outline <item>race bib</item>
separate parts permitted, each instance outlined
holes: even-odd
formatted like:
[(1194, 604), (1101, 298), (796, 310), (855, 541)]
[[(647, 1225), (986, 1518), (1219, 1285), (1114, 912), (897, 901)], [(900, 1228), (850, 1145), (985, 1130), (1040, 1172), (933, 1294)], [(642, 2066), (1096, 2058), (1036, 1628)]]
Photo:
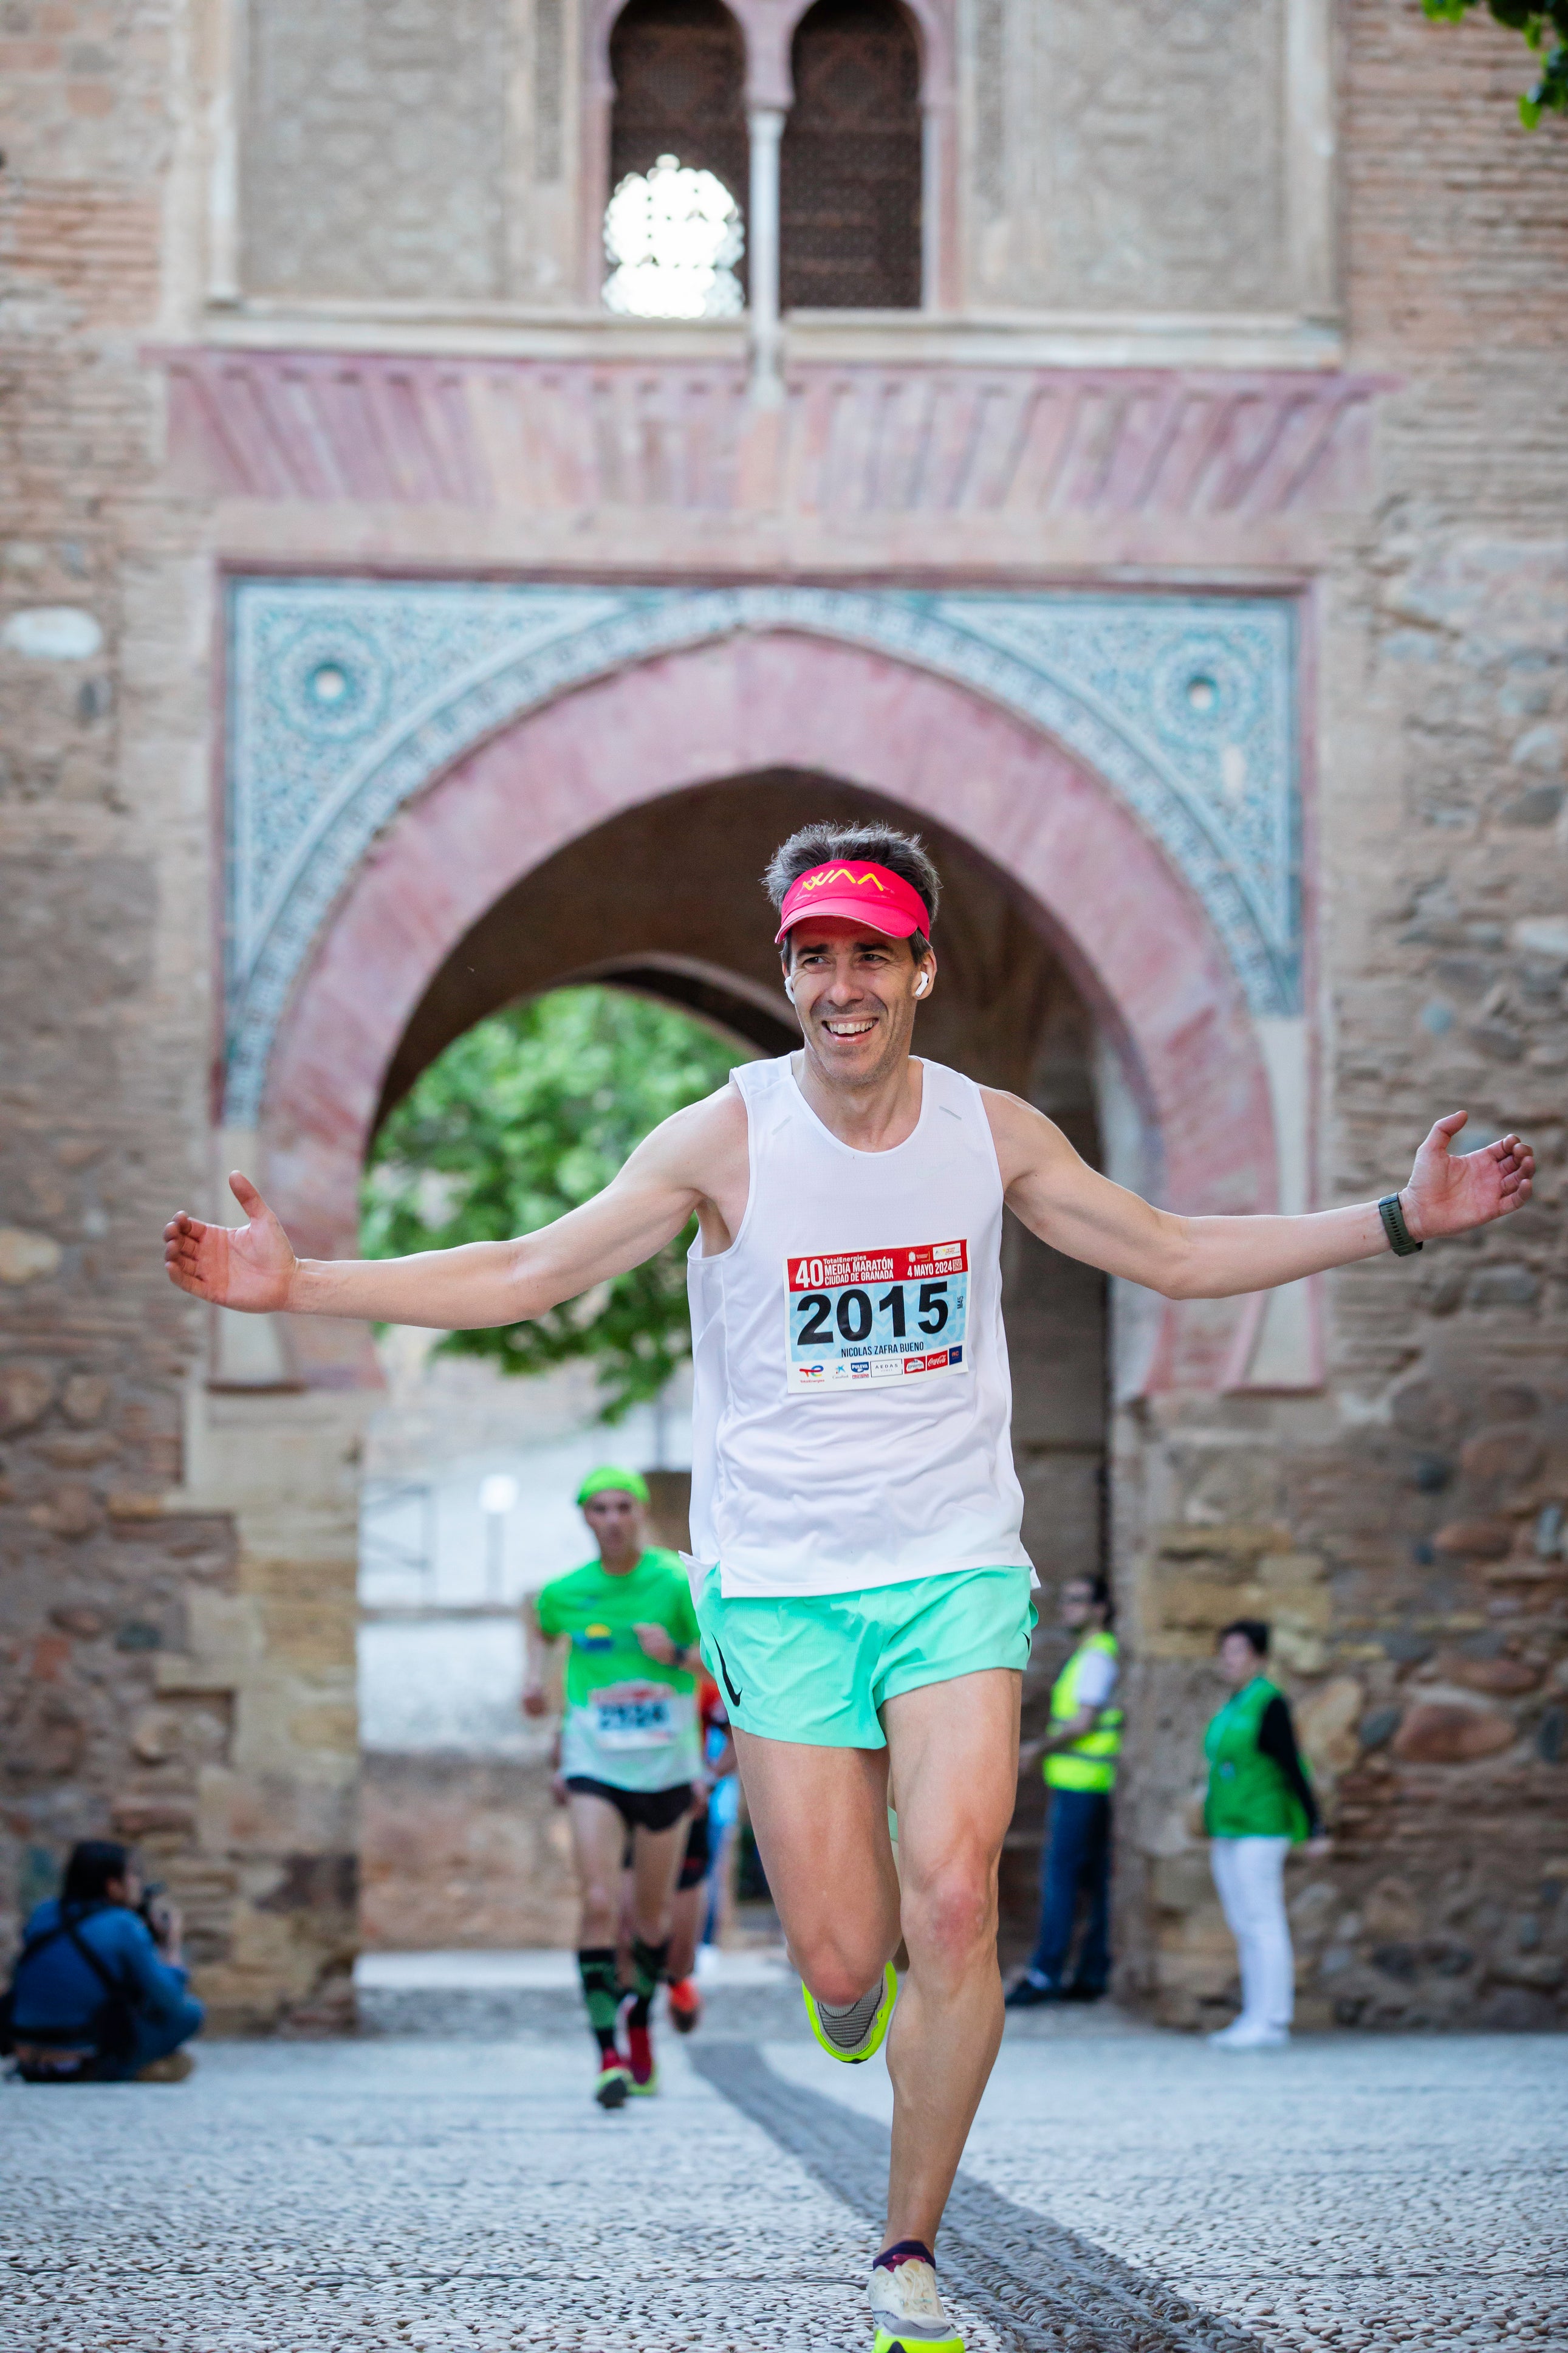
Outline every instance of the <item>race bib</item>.
[(792, 1392), (837, 1389), (849, 1385), (911, 1379), (968, 1371), (966, 1325), (969, 1274), (966, 1242), (958, 1240), (927, 1246), (833, 1256), (792, 1257), (785, 1261), (788, 1304), (787, 1386)]
[(605, 1688), (593, 1695), (594, 1738), (603, 1749), (616, 1751), (658, 1748), (675, 1741), (678, 1729), (671, 1703), (675, 1695), (668, 1686), (644, 1683), (632, 1683)]

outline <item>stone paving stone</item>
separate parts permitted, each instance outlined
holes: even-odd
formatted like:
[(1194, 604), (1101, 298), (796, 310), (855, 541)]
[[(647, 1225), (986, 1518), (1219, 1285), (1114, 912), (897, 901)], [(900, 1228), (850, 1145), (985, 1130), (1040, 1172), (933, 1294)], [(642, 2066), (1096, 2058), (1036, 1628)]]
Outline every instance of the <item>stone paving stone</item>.
[[(866, 2222), (692, 2071), (686, 2047), (664, 2038), (665, 2091), (611, 2117), (588, 2100), (592, 2054), (576, 2021), (571, 2030), (488, 2040), (384, 2037), (326, 2044), (211, 2044), (184, 2087), (0, 2088), (0, 2140), (7, 2153), (0, 2353), (750, 2353), (809, 2345), (815, 2353), (867, 2353), (860, 2280), (871, 2246)], [(971, 2139), (964, 2173), (1280, 2353), (1447, 2353), (1462, 2346), (1534, 2353), (1568, 2344), (1568, 2218), (1561, 2132), (1568, 2040), (1309, 2038), (1285, 2055), (1226, 2060), (1189, 2041), (1108, 2019), (1056, 2034), (1011, 2032)], [(839, 2069), (797, 2035), (777, 2035), (765, 2052), (779, 2076), (881, 2123), (891, 2108), (884, 2068)], [(975, 2353), (1010, 2353), (1016, 2341), (955, 2299)], [(1121, 2353), (1121, 2340), (1096, 2332), (1079, 2353)]]
[[(572, 2036), (478, 2044), (421, 2041), (206, 2046), (184, 2087), (0, 2088), (0, 2137), (8, 2147), (7, 2280), (0, 2302), (0, 2348), (18, 2353), (349, 2353), (374, 2347), (415, 2353), (750, 2353), (809, 2344), (815, 2353), (866, 2353), (862, 2275), (875, 2246), (865, 2224), (695, 2074), (667, 2038), (662, 2094), (606, 2116), (591, 2103), (592, 2053), (580, 2026)], [(1004, 2353), (1005, 2339), (971, 2319), (973, 2353)]]
[[(1246, 2328), (1276, 2353), (1378, 2353), (1385, 2346), (1530, 2348), (1568, 2346), (1568, 2158), (1561, 2126), (1568, 2101), (1568, 2039), (1307, 2037), (1287, 2052), (1225, 2057), (1185, 2037), (1121, 2031), (1026, 2042), (1010, 2037), (969, 2139), (964, 2171)], [(766, 2045), (768, 2063), (786, 2078), (883, 2122), (891, 2115), (891, 2091), (879, 2063), (850, 2072), (796, 2042)]]

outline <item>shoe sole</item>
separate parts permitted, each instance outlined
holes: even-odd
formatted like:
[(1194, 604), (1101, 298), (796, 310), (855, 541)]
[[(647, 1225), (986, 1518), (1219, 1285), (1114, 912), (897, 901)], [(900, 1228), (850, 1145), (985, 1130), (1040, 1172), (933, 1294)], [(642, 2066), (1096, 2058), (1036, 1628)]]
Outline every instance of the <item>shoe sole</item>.
[(816, 2041), (828, 2055), (843, 2064), (862, 2063), (873, 2056), (885, 2042), (899, 1989), (893, 1963), (885, 1965), (883, 1998), (868, 2031), (868, 2039), (856, 2051), (847, 2052), (834, 2043), (821, 2026), (814, 1999), (803, 1980), (802, 1994), (809, 2022)]
[(629, 2095), (635, 2097), (645, 2097), (656, 2094), (659, 2087), (658, 2069), (647, 2082), (638, 2082), (634, 2076), (629, 2084)]
[(607, 2110), (617, 2109), (625, 2105), (630, 2088), (626, 2078), (621, 2076), (601, 2084), (595, 2089), (595, 2097), (598, 2105)]
[(964, 2339), (955, 2332), (942, 2337), (907, 2337), (903, 2333), (893, 2334), (879, 2325), (874, 2339), (873, 2353), (965, 2353)]
[(679, 2033), (688, 2035), (694, 2031), (699, 2022), (700, 2014), (696, 2012), (685, 2012), (672, 2009), (668, 2012), (671, 2022)]

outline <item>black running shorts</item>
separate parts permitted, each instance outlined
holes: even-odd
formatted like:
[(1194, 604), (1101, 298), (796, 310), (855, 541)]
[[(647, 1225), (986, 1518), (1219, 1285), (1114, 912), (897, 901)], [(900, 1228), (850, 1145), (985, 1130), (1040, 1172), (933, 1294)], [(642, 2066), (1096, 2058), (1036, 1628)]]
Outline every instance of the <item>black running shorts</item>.
[(689, 1782), (682, 1782), (653, 1792), (625, 1789), (588, 1776), (568, 1775), (564, 1785), (571, 1793), (592, 1795), (616, 1806), (629, 1831), (640, 1827), (653, 1833), (668, 1830), (690, 1810), (694, 1795)]

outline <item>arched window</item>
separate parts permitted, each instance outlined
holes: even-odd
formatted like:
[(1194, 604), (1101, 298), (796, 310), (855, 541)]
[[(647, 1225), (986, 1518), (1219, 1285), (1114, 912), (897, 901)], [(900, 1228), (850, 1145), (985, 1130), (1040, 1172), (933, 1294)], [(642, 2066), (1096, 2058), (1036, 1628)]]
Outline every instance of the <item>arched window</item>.
[(615, 90), (610, 140), (610, 196), (605, 214), (606, 305), (616, 311), (649, 317), (724, 316), (739, 312), (744, 305), (743, 212), (748, 166), (744, 48), (740, 28), (721, 0), (630, 0), (611, 33), (610, 61)]
[(781, 159), (781, 294), (784, 308), (918, 309), (921, 299), (921, 136), (920, 56), (912, 22), (897, 0), (817, 0), (796, 28), (792, 55), (795, 101), (784, 132)]

